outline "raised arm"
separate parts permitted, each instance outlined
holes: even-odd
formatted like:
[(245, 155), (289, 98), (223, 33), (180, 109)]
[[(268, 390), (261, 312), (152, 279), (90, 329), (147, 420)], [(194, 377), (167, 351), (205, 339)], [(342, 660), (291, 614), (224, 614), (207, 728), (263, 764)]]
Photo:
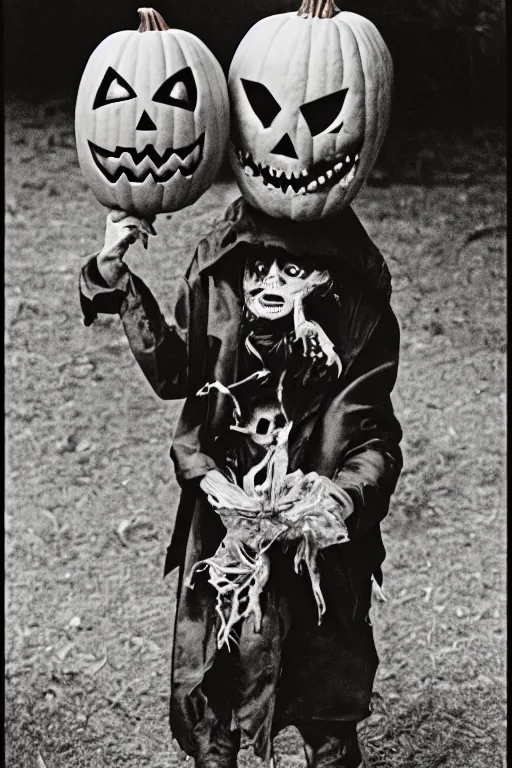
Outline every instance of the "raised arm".
[(107, 218), (105, 244), (100, 252), (89, 259), (81, 271), (80, 278), (80, 298), (85, 324), (90, 326), (99, 313), (119, 314), (132, 351), (144, 374), (156, 393), (163, 399), (184, 398), (188, 393), (188, 333), (192, 300), (189, 281), (184, 278), (180, 280), (176, 302), (175, 321), (172, 325), (167, 324), (153, 295), (143, 281), (131, 272), (123, 260), (129, 245), (139, 238), (146, 244), (148, 234), (155, 234), (151, 226), (139, 219), (112, 211)]

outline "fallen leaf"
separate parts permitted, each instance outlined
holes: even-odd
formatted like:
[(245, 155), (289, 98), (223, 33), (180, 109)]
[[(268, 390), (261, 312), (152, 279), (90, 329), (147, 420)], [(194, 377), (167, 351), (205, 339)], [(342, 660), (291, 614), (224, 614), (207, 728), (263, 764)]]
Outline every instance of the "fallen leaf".
[(102, 657), (91, 664), (83, 666), (83, 671), (87, 674), (92, 676), (96, 674), (104, 667), (107, 662), (107, 655), (105, 652)]
[(73, 452), (78, 444), (76, 433), (72, 433), (56, 443), (55, 446), (58, 453), (60, 454), (68, 452)]
[(86, 363), (76, 366), (73, 370), (73, 375), (78, 378), (85, 378), (94, 371), (95, 367), (93, 363)]
[(162, 649), (157, 643), (152, 640), (147, 640), (146, 643), (147, 647), (149, 650), (154, 652), (160, 654), (162, 653)]
[(7, 211), (15, 215), (17, 212), (17, 202), (15, 198), (14, 197), (10, 197), (6, 199), (6, 201), (5, 206)]
[(86, 439), (81, 439), (78, 443), (75, 448), (75, 452), (77, 453), (81, 453), (86, 451), (90, 449), (91, 445), (90, 441)]
[(59, 532), (59, 526), (57, 520), (55, 516), (51, 511), (46, 509), (42, 509), (41, 512), (42, 515), (51, 521), (55, 533), (58, 534)]
[[(57, 657), (60, 662), (64, 661), (64, 660), (75, 645), (73, 642), (68, 642), (61, 648), (55, 652), (55, 656)], [(71, 621), (70, 624), (71, 627)]]
[(40, 753), (38, 753), (37, 758), (37, 768), (48, 768), (47, 764), (45, 762), (42, 757)]
[(492, 234), (506, 231), (506, 224), (486, 225), (480, 224), (470, 233), (466, 237), (464, 241), (461, 249), (468, 244), (486, 236)]
[(22, 299), (16, 297), (12, 298), (8, 298), (5, 303), (6, 317), (6, 325), (9, 327), (15, 323), (21, 311), (22, 305)]
[(125, 532), (131, 525), (133, 521), (129, 520), (123, 519), (120, 523), (117, 528), (117, 534), (123, 546), (128, 547), (129, 544), (125, 536)]

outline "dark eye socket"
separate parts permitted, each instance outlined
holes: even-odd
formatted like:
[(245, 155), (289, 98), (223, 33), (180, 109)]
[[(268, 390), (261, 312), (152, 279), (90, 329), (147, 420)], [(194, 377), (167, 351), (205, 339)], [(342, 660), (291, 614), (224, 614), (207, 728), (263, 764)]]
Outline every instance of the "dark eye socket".
[(153, 101), (167, 105), (179, 107), (193, 112), (197, 103), (197, 89), (192, 71), (190, 67), (186, 67), (168, 78), (158, 89), (153, 97)]
[(136, 97), (136, 93), (123, 77), (122, 77), (110, 66), (106, 72), (96, 94), (92, 109), (94, 110), (105, 105), (131, 99)]
[[(339, 114), (343, 106), (348, 89), (343, 89), (307, 103), (300, 107), (301, 112), (306, 121), (312, 135), (315, 136), (324, 131), (331, 125)], [(336, 128), (331, 132), (337, 132), (341, 129), (342, 123)]]
[(253, 81), (241, 78), (242, 84), (252, 109), (265, 128), (269, 127), (277, 115), (281, 110), (280, 106), (268, 89), (263, 84)]
[(256, 260), (252, 266), (253, 271), (257, 277), (262, 277), (267, 275), (270, 269), (271, 263), (261, 260)]

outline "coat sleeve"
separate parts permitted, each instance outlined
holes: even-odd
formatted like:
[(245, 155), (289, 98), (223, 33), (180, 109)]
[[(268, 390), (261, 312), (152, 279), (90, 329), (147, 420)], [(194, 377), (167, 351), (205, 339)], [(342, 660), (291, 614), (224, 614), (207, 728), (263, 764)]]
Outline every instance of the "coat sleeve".
[(328, 444), (323, 446), (323, 450), (338, 458), (333, 480), (352, 497), (354, 511), (346, 521), (350, 540), (356, 540), (381, 522), (388, 512), (390, 499), (402, 468), (402, 455), (399, 445), (402, 435), (401, 427), (394, 414), (391, 399), (391, 392), (396, 381), (399, 356), (399, 327), (394, 313), (386, 302), (379, 313), (378, 318), (357, 348), (355, 355), (348, 365), (342, 390), (332, 403), (331, 426), (326, 437)]
[(197, 283), (194, 259), (186, 277), (181, 278), (178, 285), (173, 324), (167, 324), (153, 295), (143, 281), (128, 269), (114, 288), (109, 288), (99, 274), (95, 254), (84, 265), (80, 275), (80, 299), (85, 325), (91, 325), (99, 313), (120, 314), (128, 341), (132, 352), (147, 379), (158, 396), (164, 399), (176, 399), (186, 397), (188, 393), (189, 369), (189, 330), (193, 308), (193, 286)]

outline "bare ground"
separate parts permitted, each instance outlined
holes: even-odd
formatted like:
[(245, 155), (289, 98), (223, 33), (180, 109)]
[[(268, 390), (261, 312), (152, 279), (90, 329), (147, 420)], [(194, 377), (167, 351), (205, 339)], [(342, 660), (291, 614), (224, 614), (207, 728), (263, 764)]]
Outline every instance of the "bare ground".
[[(58, 104), (17, 104), (7, 107), (6, 170), (6, 409), (7, 413), (6, 618), (6, 764), (11, 768), (172, 768), (185, 759), (170, 739), (167, 717), (175, 576), (162, 580), (163, 556), (170, 536), (177, 495), (168, 449), (179, 404), (157, 400), (130, 355), (119, 320), (103, 316), (91, 329), (81, 324), (76, 280), (83, 256), (101, 246), (105, 213), (87, 189), (78, 170), (70, 114)], [(387, 258), (394, 278), (394, 304), (403, 333), (401, 370), (394, 401), (404, 429), (405, 468), (384, 530), (388, 556), (385, 566), (386, 603), (377, 603), (371, 611), (381, 660), (373, 713), (360, 732), (372, 768), (504, 768), (505, 672), (504, 354), (505, 346), (504, 168), (500, 148), (481, 134), (478, 145), (458, 149), (465, 173), (454, 167), (441, 186), (397, 183), (385, 189), (366, 187), (355, 202), (355, 210)], [(156, 222), (159, 234), (147, 253), (136, 247), (129, 263), (151, 285), (166, 314), (171, 312), (175, 278), (183, 271), (199, 238), (237, 193), (234, 184), (221, 181), (192, 208)], [(304, 768), (297, 734), (291, 728), (277, 739), (278, 768)], [(445, 146), (445, 159), (456, 153)]]

